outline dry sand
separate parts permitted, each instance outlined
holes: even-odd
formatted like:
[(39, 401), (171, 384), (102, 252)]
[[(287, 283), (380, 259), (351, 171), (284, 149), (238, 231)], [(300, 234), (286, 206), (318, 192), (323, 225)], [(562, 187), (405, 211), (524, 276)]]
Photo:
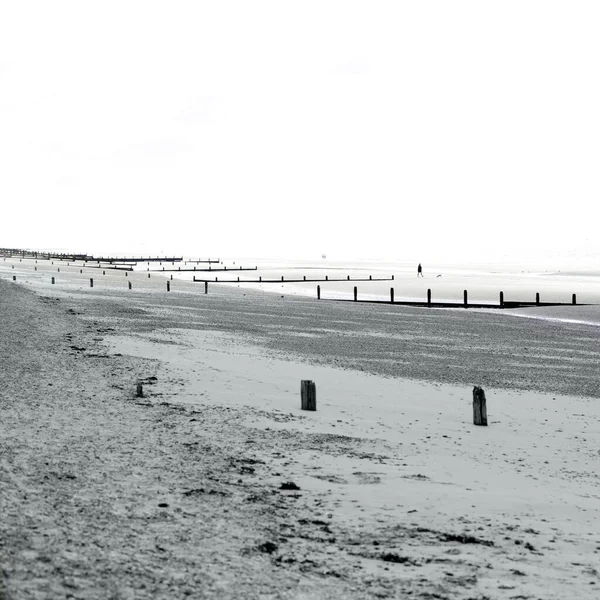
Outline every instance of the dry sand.
[[(228, 289), (202, 294), (200, 286), (179, 281), (169, 295), (161, 284), (135, 273), (134, 291), (127, 291), (120, 273), (91, 289), (75, 277), (52, 286), (32, 272), (18, 271), (24, 286), (7, 281), (7, 270), (0, 281), (1, 336), (0, 550), (4, 598), (373, 598), (600, 598), (599, 457), (598, 327), (461, 311), (430, 311), (393, 307), (329, 303)], [(486, 387), (490, 427), (478, 428), (471, 424), (470, 394), (473, 383)], [(318, 412), (299, 411), (300, 378), (317, 381)], [(135, 398), (136, 381), (143, 380), (146, 398)]]

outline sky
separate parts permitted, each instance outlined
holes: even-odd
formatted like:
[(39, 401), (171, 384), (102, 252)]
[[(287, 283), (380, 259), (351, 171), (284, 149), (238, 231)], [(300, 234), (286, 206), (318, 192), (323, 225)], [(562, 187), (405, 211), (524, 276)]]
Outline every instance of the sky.
[(498, 259), (503, 256), (600, 255), (596, 210), (600, 191), (600, 2), (509, 1), (337, 1), (209, 2), (105, 0), (101, 2), (20, 0), (0, 3), (0, 247), (59, 248), (88, 253), (131, 252), (200, 256), (395, 257), (426, 259), (466, 256)]

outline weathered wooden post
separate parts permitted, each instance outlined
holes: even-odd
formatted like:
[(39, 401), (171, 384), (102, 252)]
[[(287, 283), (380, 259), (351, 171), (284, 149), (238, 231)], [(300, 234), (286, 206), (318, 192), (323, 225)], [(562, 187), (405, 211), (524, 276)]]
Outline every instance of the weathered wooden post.
[(12, 278), (13, 281), (16, 281), (16, 275), (13, 275)]
[(427, 303), (429, 307), (431, 304), (431, 289), (428, 289), (427, 292)]
[(394, 289), (392, 286), (390, 289), (390, 301), (393, 305), (394, 301)]
[(320, 299), (320, 285), (317, 285), (317, 299)]
[(572, 295), (572, 304), (575, 305), (576, 305), (576, 295), (574, 292)]
[(94, 284), (93, 282), (93, 278), (90, 278), (90, 287), (93, 288)]
[(348, 281), (350, 281), (350, 275), (348, 275), (347, 278)]
[(325, 281), (328, 281), (328, 277), (326, 274), (325, 279)]
[(372, 275), (369, 275), (369, 280), (372, 280)]
[(262, 276), (259, 276), (259, 282), (263, 281), (262, 280)]
[(307, 410), (316, 411), (316, 387), (315, 383), (311, 380), (301, 380), (301, 410)]
[(138, 381), (136, 387), (136, 397), (138, 398), (142, 398), (144, 397), (143, 390), (143, 383)]
[(52, 276), (51, 281), (52, 284), (55, 284), (55, 278), (56, 277)]
[(281, 276), (281, 280), (283, 283), (284, 279), (284, 276)]
[(540, 294), (538, 293), (536, 293), (536, 298), (535, 302), (538, 307), (540, 304)]
[(106, 274), (104, 270), (103, 271), (103, 275), (105, 275)]
[(128, 289), (130, 290), (132, 289), (132, 285), (131, 281), (128, 281)]
[(238, 275), (237, 280), (238, 283), (240, 281), (240, 277)]
[(504, 306), (504, 296), (503, 291), (500, 291), (499, 296), (499, 303), (501, 308), (505, 307)]
[(487, 420), (486, 399), (484, 389), (478, 386), (474, 386), (473, 391), (473, 421), (475, 425), (482, 426), (488, 426)]
[(218, 280), (218, 277), (215, 277), (215, 282), (219, 281)]
[(304, 281), (306, 281), (306, 275), (304, 275), (303, 278)]
[(167, 292), (170, 292), (170, 281), (165, 282), (167, 283)]
[(203, 282), (205, 283), (205, 294), (209, 293), (208, 292), (208, 281)]
[(468, 294), (467, 290), (464, 290), (463, 295), (463, 300), (465, 309), (466, 308), (468, 307)]
[(354, 286), (354, 300), (356, 303), (357, 299), (357, 286)]

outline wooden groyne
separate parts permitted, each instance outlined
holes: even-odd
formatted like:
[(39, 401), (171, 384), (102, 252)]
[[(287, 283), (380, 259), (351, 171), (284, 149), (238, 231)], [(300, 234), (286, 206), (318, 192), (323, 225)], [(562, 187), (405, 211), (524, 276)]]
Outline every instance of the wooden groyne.
[(146, 262), (148, 263), (153, 262), (159, 262), (174, 263), (183, 261), (183, 257), (92, 257), (88, 259), (94, 262), (113, 263), (137, 263), (135, 264)]
[[(488, 302), (469, 302), (468, 297), (468, 291), (464, 289), (462, 302), (458, 301), (433, 301), (432, 296), (431, 289), (427, 289), (427, 297), (425, 301), (399, 301), (394, 299), (395, 293), (394, 288), (390, 288), (390, 300), (376, 299), (358, 299), (358, 289), (355, 285), (352, 299), (342, 298), (332, 298), (327, 300), (338, 302), (360, 302), (374, 304), (382, 304), (402, 306), (407, 306), (431, 308), (462, 308), (505, 309), (526, 307), (559, 306), (587, 306), (591, 304), (582, 304), (577, 302), (576, 294), (572, 294), (570, 302), (542, 302), (540, 298), (540, 294), (536, 292), (535, 301), (530, 301), (512, 300), (508, 301), (504, 299), (504, 293), (500, 290), (498, 303)], [(320, 286), (317, 286), (317, 299), (322, 300)]]
[(255, 271), (259, 268), (257, 267), (243, 267), (229, 268), (225, 267), (221, 268), (188, 268), (166, 269), (164, 267), (161, 269), (155, 269), (150, 271), (153, 272), (214, 272), (218, 272)]
[[(257, 279), (242, 279), (238, 277), (236, 280), (230, 279), (206, 279), (193, 277), (193, 281), (197, 282), (238, 283), (284, 283), (337, 282), (359, 282), (394, 281), (394, 276), (387, 278), (372, 278), (370, 275), (369, 278), (350, 278), (350, 275), (345, 278), (330, 278), (326, 275), (325, 278), (308, 278), (305, 276), (301, 279), (294, 279), (282, 277), (277, 279), (267, 279), (260, 277)], [(213, 272), (226, 270), (228, 269), (213, 269)], [(255, 268), (244, 270), (257, 270)], [(234, 270), (230, 269), (229, 272)]]
[(41, 252), (30, 250), (4, 248), (0, 248), (0, 255), (9, 258), (42, 259), (40, 260), (69, 260), (74, 261), (78, 260), (82, 261), (91, 258), (85, 254), (71, 254), (59, 253)]

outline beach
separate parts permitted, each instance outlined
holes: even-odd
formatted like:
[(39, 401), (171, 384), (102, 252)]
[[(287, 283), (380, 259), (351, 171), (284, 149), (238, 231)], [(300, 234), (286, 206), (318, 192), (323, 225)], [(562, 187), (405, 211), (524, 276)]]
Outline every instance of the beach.
[[(209, 283), (209, 290), (187, 278), (146, 271), (95, 273), (71, 267), (7, 259), (0, 264), (2, 387), (1, 549), (4, 598), (376, 598), (598, 598), (600, 542), (598, 455), (600, 358), (598, 306), (530, 307), (508, 311), (435, 309), (321, 300), (293, 287)], [(547, 288), (569, 302), (571, 291), (589, 302), (596, 300), (597, 282), (577, 290), (585, 275), (543, 275), (561, 283)], [(485, 387), (489, 427), (473, 426), (472, 386)], [(300, 380), (314, 380), (317, 390), (317, 412), (300, 410)], [(481, 299), (496, 298), (498, 288), (471, 273), (472, 287)], [(406, 273), (405, 297), (412, 298), (431, 285)], [(514, 291), (531, 295), (540, 279), (527, 278), (519, 288), (516, 274)], [(291, 270), (271, 267), (276, 276), (288, 277)], [(143, 383), (144, 397), (136, 397), (136, 383)], [(438, 293), (454, 295), (454, 283)], [(393, 283), (404, 285), (401, 269)], [(384, 294), (364, 287), (374, 299)], [(465, 287), (461, 274), (455, 290)]]

